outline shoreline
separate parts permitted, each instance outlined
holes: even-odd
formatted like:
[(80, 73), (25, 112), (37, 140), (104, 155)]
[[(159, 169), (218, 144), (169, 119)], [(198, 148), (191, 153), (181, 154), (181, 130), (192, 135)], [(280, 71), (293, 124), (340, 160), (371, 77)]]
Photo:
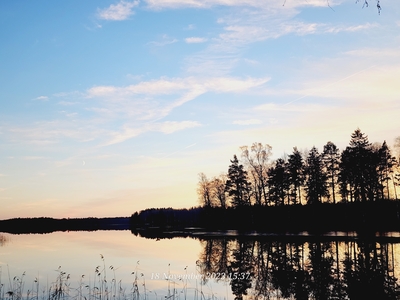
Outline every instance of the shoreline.
[(17, 234), (30, 233), (50, 233), (56, 231), (84, 231), (107, 230), (131, 230), (133, 234), (139, 234), (147, 236), (170, 234), (197, 236), (202, 236), (225, 233), (232, 235), (277, 236), (302, 236), (305, 231), (307, 236), (323, 236), (333, 232), (351, 233), (355, 232), (364, 236), (372, 236), (377, 233), (392, 232), (400, 233), (400, 200), (384, 200), (375, 202), (360, 202), (331, 204), (325, 203), (314, 205), (266, 206), (248, 206), (236, 208), (204, 207), (197, 207), (189, 209), (155, 208), (136, 212), (130, 217), (118, 217), (98, 218), (94, 217), (82, 218), (67, 218), (59, 219), (46, 217), (32, 218), (16, 218), (4, 220), (0, 220), (0, 232)]

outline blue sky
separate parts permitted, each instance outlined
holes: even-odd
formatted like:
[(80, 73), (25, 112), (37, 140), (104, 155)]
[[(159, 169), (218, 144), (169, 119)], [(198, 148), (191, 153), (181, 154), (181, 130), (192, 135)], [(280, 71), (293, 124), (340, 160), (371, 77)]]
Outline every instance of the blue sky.
[(330, 1), (330, 8), (324, 0), (294, 1), (213, 0), (81, 1), (1, 1), (0, 6), (0, 143), (0, 198), (2, 205), (0, 218), (45, 216), (66, 217), (131, 215), (134, 211), (150, 207), (189, 207), (197, 205), (196, 187), (199, 171), (211, 177), (226, 172), (233, 154), (240, 154), (239, 147), (257, 142), (270, 144), (275, 158), (291, 152), (294, 145), (305, 151), (315, 145), (320, 149), (330, 139), (342, 149), (348, 144), (351, 133), (358, 127), (369, 136), (371, 142), (387, 142), (392, 145), (400, 127), (400, 4), (395, 1), (383, 1), (380, 16), (372, 0), (368, 9), (353, 1)]

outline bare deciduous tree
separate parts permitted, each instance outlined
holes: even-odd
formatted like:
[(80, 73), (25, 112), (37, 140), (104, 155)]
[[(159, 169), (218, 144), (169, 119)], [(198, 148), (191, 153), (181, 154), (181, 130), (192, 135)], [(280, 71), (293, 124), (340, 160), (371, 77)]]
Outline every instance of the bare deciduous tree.
[(241, 156), (247, 168), (253, 182), (254, 195), (256, 204), (261, 205), (262, 203), (267, 204), (268, 200), (267, 181), (267, 172), (269, 164), (269, 160), (272, 154), (272, 148), (269, 144), (253, 143), (249, 152), (248, 146), (243, 146), (240, 148), (242, 152)]
[(213, 178), (211, 182), (211, 190), (212, 202), (223, 208), (227, 208), (226, 195), (226, 187), (227, 175), (225, 174), (221, 174), (220, 176), (216, 177)]
[(197, 190), (200, 202), (203, 206), (210, 207), (212, 206), (211, 187), (211, 183), (208, 179), (206, 175), (203, 173), (199, 173), (199, 177), (198, 188)]

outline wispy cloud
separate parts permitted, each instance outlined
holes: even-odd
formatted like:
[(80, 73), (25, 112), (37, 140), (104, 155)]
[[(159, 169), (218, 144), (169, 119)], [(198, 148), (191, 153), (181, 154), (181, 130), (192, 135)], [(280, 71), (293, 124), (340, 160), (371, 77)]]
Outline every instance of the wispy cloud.
[[(299, 6), (323, 6), (327, 7), (327, 2), (323, 0), (303, 1), (284, 1), (268, 0), (264, 1), (252, 0), (145, 0), (145, 1), (149, 7), (154, 9), (173, 8), (193, 7), (194, 8), (210, 8), (214, 6), (230, 6), (237, 7), (241, 6), (244, 7), (248, 6), (253, 7), (263, 7), (267, 6), (272, 7), (282, 7), (283, 3), (287, 8)], [(337, 3), (337, 1), (330, 1), (330, 6), (335, 6)]]
[(189, 24), (188, 26), (183, 29), (185, 30), (193, 30), (197, 27), (193, 24)]
[(352, 59), (359, 57), (363, 57), (368, 58), (379, 63), (383, 60), (392, 59), (400, 59), (400, 48), (398, 47), (396, 48), (364, 48), (347, 51), (342, 54), (344, 54), (353, 57)]
[(233, 124), (240, 125), (254, 125), (261, 124), (264, 122), (258, 119), (247, 119), (245, 120), (237, 120), (233, 121)]
[(128, 19), (130, 16), (134, 14), (133, 10), (132, 9), (139, 4), (139, 1), (134, 1), (130, 2), (126, 1), (121, 1), (116, 4), (112, 4), (107, 8), (98, 10), (98, 16), (100, 19), (116, 21), (120, 21)]
[(159, 47), (165, 46), (170, 44), (174, 44), (174, 43), (178, 42), (178, 40), (174, 38), (169, 37), (169, 36), (165, 34), (163, 35), (162, 35), (161, 39), (157, 41), (152, 41), (147, 44)]
[(98, 98), (103, 100), (107, 106), (100, 109), (110, 109), (112, 110), (105, 113), (118, 112), (126, 116), (134, 117), (138, 120), (146, 121), (157, 120), (166, 116), (174, 109), (208, 92), (221, 93), (240, 93), (259, 87), (268, 82), (269, 78), (250, 78), (242, 79), (230, 77), (198, 78), (194, 77), (189, 77), (185, 78), (162, 78), (158, 80), (147, 81), (136, 84), (123, 87), (109, 86), (98, 86), (87, 90), (87, 98)]
[(170, 134), (175, 132), (190, 128), (198, 127), (202, 125), (198, 122), (194, 121), (184, 121), (180, 122), (172, 121), (166, 121), (168, 122), (164, 122), (157, 125), (157, 130), (166, 134)]
[(111, 134), (111, 138), (104, 144), (106, 146), (123, 142), (127, 140), (135, 137), (140, 135), (141, 134), (147, 130), (144, 128), (129, 128), (125, 126), (122, 130), (114, 132), (115, 133)]
[(319, 24), (315, 23), (307, 23), (294, 20), (294, 17), (299, 13), (296, 9), (288, 7), (282, 8), (282, 4), (277, 5), (277, 1), (267, 1), (268, 3), (261, 1), (226, 1), (227, 3), (248, 5), (246, 9), (233, 9), (231, 13), (217, 20), (217, 26), (220, 26), (215, 35), (209, 37), (206, 49), (185, 58), (185, 66), (188, 73), (195, 74), (201, 74), (205, 76), (221, 76), (229, 74), (237, 65), (242, 58), (243, 50), (251, 44), (264, 41), (270, 39), (275, 39), (285, 35), (292, 34), (300, 35), (313, 34), (319, 30)]
[(76, 104), (79, 102), (64, 101), (59, 101), (58, 104), (60, 105), (67, 106), (71, 106)]
[(256, 60), (245, 58), (244, 60), (247, 64), (254, 65), (258, 65), (260, 62)]
[(345, 25), (339, 26), (328, 26), (330, 25), (324, 26), (320, 26), (322, 27), (326, 27), (323, 31), (323, 32), (330, 33), (349, 32), (355, 32), (365, 30), (367, 30), (380, 26), (376, 23), (367, 23), (365, 24), (357, 25), (343, 26)]
[(288, 104), (267, 103), (254, 107), (254, 111), (264, 112), (271, 112), (276, 114), (276, 113), (280, 112), (299, 113), (306, 113), (304, 112), (316, 113), (320, 112), (329, 108), (329, 105), (328, 107), (321, 104), (308, 104), (310, 103)]
[(107, 135), (109, 131), (101, 127), (102, 124), (92, 119), (78, 119), (73, 122), (69, 119), (62, 120), (42, 121), (29, 124), (9, 125), (5, 134), (10, 141), (14, 143), (26, 143), (41, 146), (45, 146), (57, 144), (63, 142), (63, 140), (68, 139), (83, 142), (94, 139), (100, 138)]
[(24, 156), (23, 159), (26, 160), (41, 160), (45, 158), (46, 157), (40, 156)]
[(65, 112), (62, 113), (66, 114), (64, 115), (70, 118), (72, 118), (78, 116), (78, 113), (76, 112), (71, 113)]
[(126, 86), (97, 86), (86, 90), (84, 98), (74, 98), (74, 102), (70, 101), (59, 102), (60, 105), (67, 106), (77, 103), (81, 104), (72, 111), (60, 110), (57, 118), (29, 123), (9, 125), (4, 128), (3, 136), (13, 143), (22, 143), (31, 144), (39, 147), (59, 144), (69, 140), (83, 143), (95, 141), (94, 147), (98, 145), (107, 145), (119, 143), (143, 134), (147, 132), (157, 132), (165, 134), (171, 134), (183, 130), (202, 126), (198, 120), (177, 120), (159, 121), (169, 115), (172, 111), (206, 93), (243, 93), (259, 88), (269, 81), (269, 78), (205, 77), (194, 77), (172, 78), (164, 77), (156, 80), (145, 81)]
[(159, 122), (159, 120), (167, 116), (176, 108), (181, 106), (186, 103), (195, 99), (201, 95), (209, 92), (218, 93), (242, 93), (259, 87), (268, 82), (269, 78), (246, 78), (244, 79), (229, 77), (199, 78), (193, 77), (185, 78), (162, 78), (157, 80), (145, 81), (136, 84), (123, 87), (113, 86), (99, 86), (91, 88), (87, 92), (87, 98), (95, 100), (102, 101), (102, 107), (92, 109), (98, 113), (105, 114), (106, 117), (113, 118), (117, 116), (121, 121), (121, 117), (125, 119), (126, 123), (117, 131), (108, 135), (110, 138), (106, 144), (115, 144), (135, 137), (149, 131), (161, 132), (167, 134), (181, 130), (200, 126), (200, 123), (193, 121), (177, 121)]
[(242, 79), (231, 77), (218, 77), (203, 79), (205, 78), (188, 77), (186, 78), (163, 78), (156, 80), (146, 81), (136, 84), (124, 87), (108, 86), (97, 86), (92, 88), (87, 91), (87, 95), (89, 98), (96, 97), (105, 97), (112, 99), (140, 94), (149, 95), (164, 95), (187, 91), (197, 91), (203, 93), (208, 91), (217, 92), (240, 92), (265, 84), (270, 78), (250, 78)]
[(197, 127), (202, 125), (198, 122), (194, 121), (180, 121), (182, 122), (174, 121), (165, 121), (167, 122), (148, 123), (144, 124), (141, 128), (131, 128), (126, 126), (120, 131), (115, 132), (111, 135), (111, 139), (104, 144), (106, 146), (115, 144), (123, 142), (127, 140), (138, 136), (146, 132), (152, 131), (156, 132), (160, 132), (165, 134), (169, 134), (186, 129)]
[(197, 37), (189, 37), (185, 39), (185, 42), (189, 44), (194, 43), (203, 43), (207, 41), (208, 40), (207, 38)]
[(300, 35), (300, 36), (312, 34), (317, 34), (347, 32), (353, 32), (370, 29), (379, 26), (375, 24), (368, 23), (360, 25), (352, 25), (332, 26), (328, 24), (320, 23), (306, 23), (298, 21), (287, 20), (287, 21), (280, 24), (275, 24), (275, 26), (260, 26), (260, 24), (236, 25), (229, 25), (224, 27), (225, 32), (221, 33), (219, 36), (221, 42), (232, 44), (234, 43), (239, 44), (244, 44), (271, 39), (278, 38), (285, 35), (292, 34)]
[(47, 101), (49, 100), (49, 97), (47, 96), (40, 96), (35, 98), (32, 100)]
[[(396, 51), (381, 49), (362, 49), (344, 53), (341, 57), (327, 61), (307, 65), (312, 74), (317, 73), (319, 77), (308, 80), (304, 78), (302, 85), (295, 93), (302, 96), (293, 100), (292, 102), (308, 97), (318, 97), (321, 99), (336, 99), (341, 102), (346, 101), (357, 101), (357, 105), (365, 106), (367, 103), (379, 106), (390, 105), (398, 102), (398, 96), (400, 92), (400, 88), (396, 80), (400, 75), (400, 64), (394, 61), (400, 56)], [(325, 66), (333, 66), (328, 68)]]
[[(329, 11), (329, 7), (326, 1), (283, 1), (269, 0), (263, 1), (241, 0), (211, 0), (207, 1), (185, 0), (147, 1), (147, 4), (151, 7), (159, 9), (166, 8), (195, 7), (207, 9), (214, 6), (228, 6), (233, 8), (228, 13), (218, 18), (214, 36), (208, 36), (207, 47), (203, 50), (185, 58), (185, 68), (188, 73), (217, 76), (227, 75), (238, 66), (238, 62), (242, 59), (243, 51), (252, 44), (289, 35), (295, 35), (300, 36), (320, 34), (334, 34), (344, 32), (350, 33), (368, 30), (378, 25), (376, 23), (352, 24), (333, 25), (320, 22), (308, 22), (296, 17), (300, 14), (300, 8), (305, 6), (318, 7), (326, 7)], [(342, 1), (328, 1), (331, 7), (338, 5)]]

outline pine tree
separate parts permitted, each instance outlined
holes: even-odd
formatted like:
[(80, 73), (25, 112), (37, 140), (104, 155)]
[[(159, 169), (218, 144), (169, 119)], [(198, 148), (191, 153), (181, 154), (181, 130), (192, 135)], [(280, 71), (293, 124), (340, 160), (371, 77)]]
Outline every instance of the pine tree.
[[(398, 200), (397, 191), (397, 187), (400, 186), (400, 173), (398, 172), (396, 172), (394, 176), (392, 176), (393, 183), (394, 187), (395, 199)], [(399, 162), (397, 162), (397, 170), (399, 167)]]
[(391, 176), (389, 175), (393, 173), (393, 167), (394, 167), (396, 163), (396, 159), (391, 154), (390, 150), (387, 145), (385, 140), (380, 148), (379, 147), (378, 153), (379, 159), (378, 168), (378, 172), (379, 182), (381, 190), (381, 198), (384, 198), (384, 188), (386, 184), (387, 198), (388, 199), (390, 199), (389, 186), (389, 180), (391, 180)]
[(353, 170), (351, 167), (352, 162), (352, 158), (350, 149), (348, 146), (341, 154), (339, 165), (339, 170), (338, 179), (342, 201), (348, 201), (353, 202), (354, 200), (353, 193), (354, 195), (353, 188), (354, 187), (353, 180), (354, 178), (352, 174)]
[(250, 205), (250, 194), (249, 196), (250, 188), (250, 184), (247, 179), (247, 173), (239, 162), (235, 154), (233, 160), (231, 160), (231, 164), (228, 171), (228, 179), (226, 183), (226, 189), (231, 199), (232, 206), (237, 207), (246, 205)]
[(305, 187), (307, 199), (307, 204), (314, 204), (322, 202), (322, 197), (325, 197), (329, 195), (327, 185), (327, 180), (328, 178), (323, 168), (322, 156), (319, 153), (316, 147), (313, 147), (310, 151), (307, 158), (306, 162), (305, 171), (306, 176)]
[(335, 144), (330, 141), (324, 146), (323, 155), (323, 161), (329, 181), (330, 186), (333, 200), (333, 203), (336, 203), (336, 196), (335, 191), (336, 183), (338, 178), (339, 166), (340, 157), (339, 150)]
[(341, 174), (340, 174), (342, 194), (347, 192), (347, 186), (350, 190), (350, 196), (352, 200), (364, 202), (368, 200), (372, 201), (375, 199), (379, 186), (377, 172), (377, 167), (378, 161), (376, 153), (373, 152), (367, 136), (362, 133), (360, 129), (356, 129), (354, 133), (351, 135), (351, 139), (348, 147), (342, 152), (340, 170)]
[(275, 161), (275, 166), (268, 170), (268, 180), (269, 190), (268, 192), (270, 201), (276, 205), (283, 205), (289, 189), (288, 177), (287, 166), (286, 162), (280, 158)]
[(297, 147), (293, 147), (293, 154), (289, 155), (287, 167), (288, 173), (288, 180), (291, 187), (291, 194), (293, 203), (296, 204), (297, 202), (297, 197), (298, 195), (300, 205), (301, 203), (301, 192), (300, 188), (304, 181), (303, 174), (304, 163), (300, 152), (298, 151)]

